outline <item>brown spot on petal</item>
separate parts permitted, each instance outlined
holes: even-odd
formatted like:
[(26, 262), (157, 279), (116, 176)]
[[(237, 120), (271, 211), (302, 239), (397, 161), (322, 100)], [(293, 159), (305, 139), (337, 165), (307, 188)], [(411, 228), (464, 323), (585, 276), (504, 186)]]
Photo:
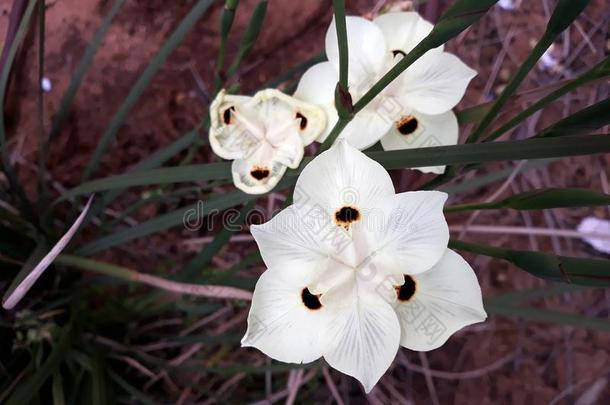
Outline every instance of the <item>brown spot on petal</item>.
[(251, 171), (250, 173), (252, 177), (259, 181), (260, 181), (270, 176), (270, 170), (266, 168), (260, 167), (254, 167)]
[(335, 212), (335, 221), (338, 225), (342, 226), (348, 230), (350, 224), (359, 220), (360, 218), (360, 213), (358, 209), (354, 207), (350, 206), (344, 206)]
[(230, 107), (224, 110), (223, 115), (223, 122), (227, 125), (231, 124), (231, 120), (232, 116), (231, 111), (235, 111), (235, 107), (234, 106), (230, 106)]
[(406, 55), (406, 53), (401, 50), (397, 49), (396, 50), (392, 50), (393, 57), (400, 55), (403, 57), (407, 56)]
[(412, 114), (407, 116), (402, 116), (395, 124), (398, 131), (403, 135), (409, 135), (413, 133), (417, 130), (418, 126), (418, 121)]
[(319, 299), (320, 295), (314, 295), (307, 289), (309, 288), (304, 288), (301, 293), (302, 302), (308, 309), (312, 310), (316, 310), (321, 309), (322, 305)]
[(416, 282), (412, 277), (408, 275), (404, 275), (404, 283), (400, 286), (396, 286), (395, 288), (398, 300), (402, 302), (406, 302), (410, 301), (415, 294), (416, 290)]
[(300, 125), (299, 123), (300, 130), (305, 130), (307, 126), (308, 122), (307, 118), (302, 114), (298, 112), (296, 114), (296, 118), (299, 119), (300, 119)]

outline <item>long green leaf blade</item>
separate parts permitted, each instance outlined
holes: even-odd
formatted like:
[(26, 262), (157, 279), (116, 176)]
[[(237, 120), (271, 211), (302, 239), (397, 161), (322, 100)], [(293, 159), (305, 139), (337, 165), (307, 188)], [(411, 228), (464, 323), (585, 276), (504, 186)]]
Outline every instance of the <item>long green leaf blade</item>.
[(496, 202), (476, 204), (468, 204), (458, 205), (446, 208), (444, 212), (457, 212), (470, 210), (508, 208), (519, 210), (533, 210), (559, 208), (569, 208), (580, 207), (601, 206), (610, 205), (610, 195), (599, 193), (588, 189), (570, 188), (550, 188), (548, 189), (540, 189), (518, 194)]
[(182, 41), (186, 35), (202, 15), (207, 11), (213, 0), (199, 0), (181, 22), (148, 65), (135, 84), (131, 89), (128, 95), (119, 108), (99, 142), (83, 174), (83, 182), (90, 178), (97, 168), (103, 155), (115, 138), (117, 133), (130, 112), (165, 61), (174, 50)]
[(524, 251), (499, 248), (491, 246), (464, 242), (455, 240), (451, 240), (449, 244), (450, 248), (481, 254), (506, 260), (525, 271), (537, 277), (553, 281), (595, 287), (610, 287), (610, 261), (607, 260), (557, 256), (540, 252)]

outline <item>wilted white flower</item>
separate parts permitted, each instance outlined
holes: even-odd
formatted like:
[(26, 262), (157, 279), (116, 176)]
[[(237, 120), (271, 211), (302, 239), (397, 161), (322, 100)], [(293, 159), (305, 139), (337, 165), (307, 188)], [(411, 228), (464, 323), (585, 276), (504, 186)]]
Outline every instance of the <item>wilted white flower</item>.
[(440, 347), (457, 329), (486, 319), (480, 288), (473, 270), (457, 253), (446, 248), (450, 234), (442, 211), (447, 194), (436, 191), (421, 191), (396, 194), (390, 176), (382, 166), (345, 142), (341, 141), (305, 167), (296, 184), (293, 204), (264, 224), (251, 227), (267, 268), (256, 284), (248, 320), (248, 329), (242, 341), (243, 346), (255, 347), (273, 359), (293, 363), (308, 363), (322, 357), (334, 368), (358, 379), (368, 393), (390, 366), (400, 345), (419, 352)]
[[(426, 53), (401, 74), (361, 111), (357, 113), (340, 135), (360, 150), (370, 147), (380, 140), (384, 149), (388, 150), (457, 144), (458, 138), (458, 125), (456, 117), (451, 110), (461, 99), (469, 82), (477, 74), (454, 55), (444, 52), (442, 46)], [(386, 73), (402, 58), (412, 50), (432, 30), (433, 25), (414, 12), (395, 12), (381, 15), (370, 21), (360, 17), (351, 16), (346, 18), (349, 61), (348, 83), (354, 104)], [(303, 100), (322, 106), (326, 111), (329, 118), (327, 129), (318, 140), (323, 141), (337, 120), (337, 113), (334, 106), (334, 90), (339, 78), (339, 52), (334, 20), (326, 34), (326, 53), (329, 60), (313, 66), (303, 74), (294, 96)], [(422, 172), (444, 173), (444, 166), (419, 168)]]
[(324, 131), (326, 124), (325, 113), (318, 107), (293, 98), (276, 89), (267, 89), (258, 92), (252, 97), (227, 94), (224, 90), (220, 91), (210, 107), (211, 124), (209, 134), (210, 144), (214, 152), (222, 158), (233, 160), (232, 173), (234, 185), (248, 194), (260, 194), (270, 191), (279, 181), (288, 167), (295, 168), (301, 163), (305, 147)]

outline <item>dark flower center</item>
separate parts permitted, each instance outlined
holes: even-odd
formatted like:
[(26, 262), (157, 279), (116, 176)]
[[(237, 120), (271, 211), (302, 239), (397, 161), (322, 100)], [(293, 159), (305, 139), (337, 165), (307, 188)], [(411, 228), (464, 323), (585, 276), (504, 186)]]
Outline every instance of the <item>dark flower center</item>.
[(396, 127), (399, 132), (403, 135), (409, 135), (413, 133), (417, 130), (418, 126), (418, 122), (416, 118), (410, 115), (408, 116), (403, 116), (400, 120), (396, 122)]
[(408, 302), (414, 295), (416, 291), (416, 282), (412, 277), (408, 275), (404, 275), (404, 283), (400, 286), (396, 286), (395, 288), (397, 295), (398, 300), (404, 302)]
[(232, 116), (231, 111), (234, 111), (236, 107), (232, 106), (224, 110), (223, 115), (223, 120), (226, 125), (229, 125), (231, 122), (231, 118)]
[(307, 289), (309, 288), (304, 288), (302, 291), (301, 296), (303, 304), (309, 309), (313, 310), (317, 310), (321, 308), (323, 306), (322, 305), (319, 299), (319, 295), (314, 295)]
[(259, 181), (264, 179), (268, 177), (270, 173), (269, 169), (265, 168), (256, 167), (252, 169), (250, 173), (252, 177)]
[(350, 223), (354, 222), (359, 220), (360, 216), (359, 210), (356, 208), (348, 206), (344, 206), (335, 212), (335, 220), (337, 224), (346, 227), (348, 227)]
[(301, 120), (299, 125), (301, 130), (305, 130), (307, 126), (308, 121), (306, 117), (300, 113), (298, 111), (296, 114), (296, 118)]

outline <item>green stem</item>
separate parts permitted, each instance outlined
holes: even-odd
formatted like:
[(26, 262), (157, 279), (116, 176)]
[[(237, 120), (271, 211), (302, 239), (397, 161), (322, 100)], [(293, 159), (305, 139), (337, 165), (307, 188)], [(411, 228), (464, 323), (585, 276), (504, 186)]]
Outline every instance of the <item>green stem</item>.
[(226, 0), (222, 14), (220, 24), (220, 41), (216, 67), (215, 72), (215, 92), (218, 92), (224, 83), (224, 73), (223, 71), (225, 62), (227, 39), (233, 23), (236, 9), (239, 3), (239, 0)]
[(610, 58), (607, 58), (592, 69), (544, 97), (506, 123), (483, 140), (485, 142), (492, 141), (498, 138), (503, 134), (515, 127), (536, 112), (557, 99), (585, 84), (601, 78), (607, 75), (607, 66), (610, 62)]
[(335, 19), (335, 23), (338, 42), (339, 58), (339, 83), (343, 91), (348, 91), (348, 48), (345, 9), (345, 0), (333, 0), (333, 8)]
[(500, 110), (506, 103), (510, 97), (522, 82), (544, 53), (552, 44), (555, 37), (555, 33), (545, 32), (528, 57), (521, 66), (482, 120), (477, 129), (467, 138), (466, 143), (476, 143), (484, 132), (491, 124)]

